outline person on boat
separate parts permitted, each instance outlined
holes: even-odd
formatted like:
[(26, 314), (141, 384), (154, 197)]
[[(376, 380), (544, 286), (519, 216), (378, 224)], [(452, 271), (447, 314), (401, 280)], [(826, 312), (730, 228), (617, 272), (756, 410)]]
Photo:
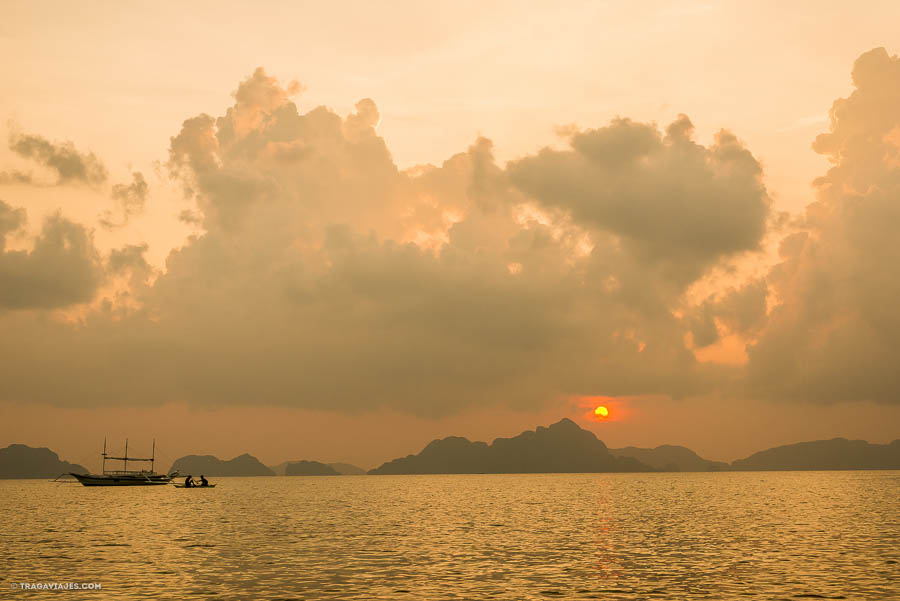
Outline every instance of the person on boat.
[(191, 475), (188, 475), (185, 480), (184, 485), (187, 488), (194, 487), (195, 485)]
[(204, 487), (210, 486), (207, 480), (204, 475), (201, 474), (200, 478), (200, 482), (199, 486)]

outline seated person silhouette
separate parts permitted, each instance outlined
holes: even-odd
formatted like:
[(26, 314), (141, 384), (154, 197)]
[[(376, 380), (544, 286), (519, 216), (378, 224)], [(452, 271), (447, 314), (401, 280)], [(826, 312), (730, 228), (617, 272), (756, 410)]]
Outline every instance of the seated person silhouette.
[(200, 482), (199, 486), (204, 487), (208, 486), (209, 484), (207, 480), (204, 475), (201, 474), (200, 478)]
[(186, 488), (194, 487), (195, 485), (191, 475), (188, 475), (185, 480), (184, 484)]

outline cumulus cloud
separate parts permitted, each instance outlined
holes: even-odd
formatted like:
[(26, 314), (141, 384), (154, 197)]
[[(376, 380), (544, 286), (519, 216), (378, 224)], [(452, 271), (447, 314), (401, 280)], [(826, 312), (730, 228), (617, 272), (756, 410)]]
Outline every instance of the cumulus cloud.
[(879, 48), (859, 56), (851, 72), (855, 89), (849, 97), (837, 100), (832, 107), (830, 132), (818, 136), (812, 148), (828, 157), (833, 166), (815, 182), (816, 201), (807, 206), (802, 230), (783, 239), (780, 249), (781, 262), (768, 275), (768, 283), (777, 302), (757, 342), (749, 348), (748, 385), (754, 393), (772, 398), (829, 401), (865, 399), (889, 403), (900, 403), (900, 369), (896, 349), (900, 333), (900, 313), (896, 310), (900, 293), (900, 238), (896, 234), (900, 215), (900, 59)]
[(89, 232), (82, 226), (55, 214), (46, 220), (31, 250), (7, 250), (7, 237), (21, 228), (25, 221), (25, 212), (0, 201), (0, 309), (52, 309), (89, 301), (102, 280), (102, 270), (99, 257)]
[(770, 202), (762, 180), (762, 170), (757, 160), (730, 132), (720, 131), (709, 148), (692, 141), (693, 124), (683, 115), (667, 127), (664, 135), (653, 125), (618, 118), (606, 127), (574, 133), (570, 139), (570, 151), (545, 150), (535, 156), (521, 159), (510, 166), (510, 174), (515, 184), (547, 208), (565, 211), (578, 223), (592, 229), (614, 234), (629, 251), (647, 262), (664, 268), (670, 277), (682, 283), (692, 282), (713, 263), (726, 255), (758, 249), (766, 227)]
[[(709, 148), (692, 141), (688, 118), (681, 118), (661, 133), (654, 125), (618, 120), (601, 129), (574, 132), (569, 152), (545, 150), (505, 167), (495, 161), (490, 140), (482, 139), (440, 164), (399, 171), (378, 132), (379, 111), (372, 99), (361, 99), (346, 117), (320, 106), (302, 114), (293, 100), (300, 86), (284, 86), (260, 69), (238, 85), (234, 104), (221, 117), (189, 117), (171, 138), (167, 168), (195, 205), (183, 215), (204, 230), (169, 256), (164, 273), (151, 274), (139, 245), (116, 250), (104, 265), (110, 278), (126, 277), (132, 294), (124, 306), (104, 302), (75, 326), (23, 311), (6, 318), (5, 327), (28, 335), (26, 345), (0, 341), (0, 352), (11, 377), (1, 379), (0, 396), (81, 405), (111, 402), (267, 403), (347, 410), (384, 406), (423, 415), (447, 414), (467, 406), (499, 403), (530, 407), (567, 394), (665, 394), (680, 396), (707, 390), (720, 374), (718, 368), (698, 363), (683, 341), (690, 325), (678, 315), (686, 288), (721, 259), (758, 248), (769, 208), (757, 161), (734, 136), (723, 131)], [(116, 189), (124, 202), (144, 198), (132, 185)], [(56, 378), (35, 378), (35, 365), (55, 365)]]
[[(82, 183), (92, 186), (100, 186), (107, 181), (107, 170), (103, 163), (91, 152), (84, 153), (77, 150), (72, 142), (54, 143), (41, 136), (12, 132), (8, 142), (10, 150), (22, 157), (34, 161), (56, 173), (58, 184)], [(27, 183), (32, 180), (30, 174), (15, 172), (11, 175), (20, 179), (19, 183)]]
[[(831, 159), (833, 167), (815, 183), (816, 196), (797, 228), (780, 243), (780, 261), (770, 272), (693, 303), (690, 288), (741, 254), (757, 252), (774, 220), (760, 164), (735, 135), (723, 130), (706, 146), (694, 139), (690, 120), (683, 115), (663, 129), (621, 118), (596, 129), (567, 128), (568, 149), (540, 151), (504, 166), (495, 162), (491, 141), (482, 138), (442, 163), (400, 171), (378, 131), (379, 111), (372, 99), (362, 99), (348, 116), (320, 107), (302, 112), (294, 101), (300, 86), (283, 85), (260, 69), (240, 83), (225, 114), (188, 117), (170, 140), (166, 168), (192, 203), (181, 216), (202, 230), (169, 255), (164, 272), (153, 272), (142, 245), (122, 246), (100, 262), (86, 231), (57, 217), (48, 221), (32, 252), (3, 250), (2, 260), (29, 268), (0, 269), (0, 305), (25, 309), (2, 314), (0, 397), (68, 404), (186, 402), (200, 404), (280, 404), (351, 411), (382, 406), (423, 415), (447, 414), (466, 406), (502, 403), (529, 407), (568, 394), (696, 394), (736, 381), (742, 394), (802, 400), (872, 399), (891, 403), (900, 397), (899, 369), (893, 351), (900, 329), (896, 306), (900, 285), (894, 266), (900, 258), (895, 226), (900, 220), (900, 71), (898, 59), (879, 49), (861, 56), (852, 70), (856, 90), (832, 108), (831, 132), (818, 137), (813, 148)], [(49, 319), (37, 309), (96, 299), (102, 277), (128, 282), (128, 302), (99, 303), (76, 324)], [(749, 340), (747, 367), (698, 363), (692, 350), (716, 344), (727, 332)], [(24, 213), (2, 205), (0, 236), (20, 231)], [(136, 178), (116, 197), (136, 207), (147, 199)], [(80, 289), (62, 276), (79, 272)], [(45, 286), (22, 284), (27, 273)]]

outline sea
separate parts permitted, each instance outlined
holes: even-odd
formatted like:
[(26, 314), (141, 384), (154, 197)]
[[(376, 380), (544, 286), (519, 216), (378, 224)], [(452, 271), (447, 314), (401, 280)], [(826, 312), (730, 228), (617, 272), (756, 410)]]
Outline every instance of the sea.
[(106, 488), (28, 480), (0, 480), (0, 570), (8, 599), (228, 599), (271, 600), (349, 599), (379, 600), (662, 599), (821, 599), (900, 600), (900, 471), (737, 472), (699, 473), (361, 476), (210, 478), (216, 489), (177, 489), (171, 486)]

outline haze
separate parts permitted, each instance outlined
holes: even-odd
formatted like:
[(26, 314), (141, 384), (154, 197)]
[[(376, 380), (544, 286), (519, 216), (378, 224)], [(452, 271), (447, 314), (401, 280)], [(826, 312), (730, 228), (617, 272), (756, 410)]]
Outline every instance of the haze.
[[(0, 112), (7, 120), (0, 165), (0, 440), (52, 448), (67, 460), (89, 465), (104, 436), (156, 444), (170, 457), (207, 452), (225, 458), (249, 451), (268, 464), (300, 458), (371, 465), (418, 450), (432, 438), (454, 434), (487, 441), (570, 416), (612, 446), (682, 444), (709, 458), (729, 461), (768, 446), (838, 436), (884, 442), (898, 438), (900, 298), (900, 60), (896, 55), (897, 3), (713, 3), (707, 4), (501, 3), (270, 3), (225, 9), (216, 3), (154, 6), (36, 2), (6, 6), (0, 27), (1, 79)], [(614, 420), (596, 424), (584, 417), (598, 398), (612, 408)]]

